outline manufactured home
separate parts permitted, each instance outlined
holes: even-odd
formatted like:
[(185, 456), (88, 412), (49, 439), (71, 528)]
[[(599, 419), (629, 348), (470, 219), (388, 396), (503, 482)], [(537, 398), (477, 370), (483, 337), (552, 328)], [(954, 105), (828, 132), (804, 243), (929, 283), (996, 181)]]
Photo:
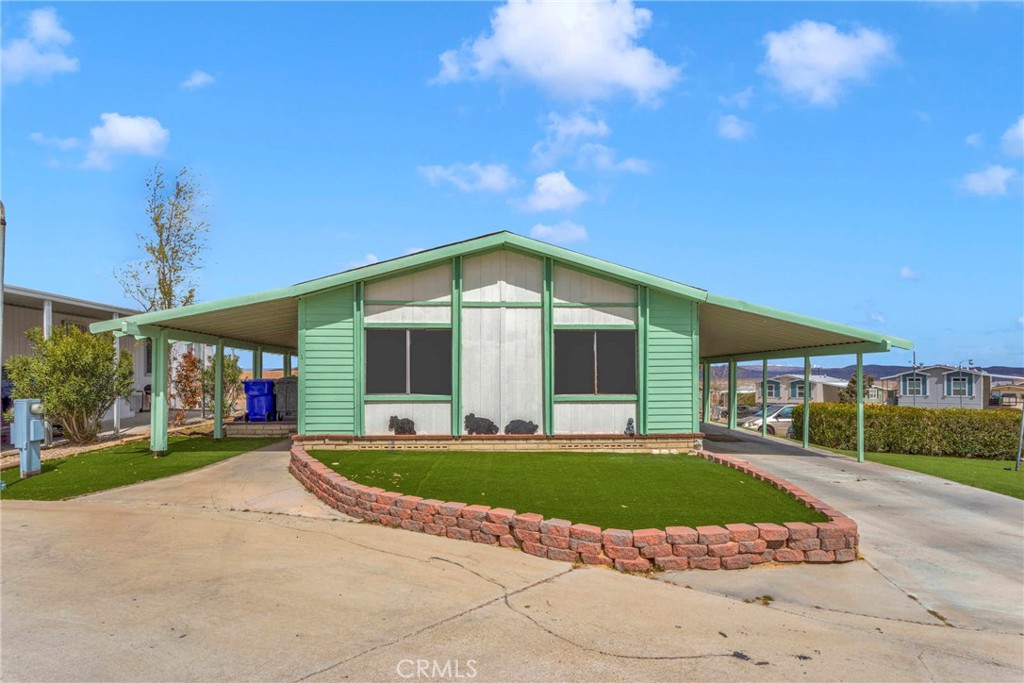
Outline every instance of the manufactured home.
[[(453, 446), (462, 440), (517, 439), (550, 447), (556, 442), (598, 446), (609, 443), (694, 445), (699, 441), (701, 417), (710, 401), (701, 399), (700, 364), (728, 363), (735, 396), (736, 362), (757, 359), (883, 352), (895, 347), (911, 348), (910, 341), (722, 297), (700, 289), (507, 232), (500, 232), (378, 263), (277, 290), (93, 324), (92, 330), (154, 339), (158, 349), (174, 340), (203, 342), (283, 356), (286, 369), (297, 358), (299, 392), (298, 435), (366, 447), (384, 440), (411, 439)], [(161, 401), (166, 394), (166, 366), (161, 354), (155, 353), (153, 450), (166, 449)], [(222, 433), (219, 410), (215, 434)]]

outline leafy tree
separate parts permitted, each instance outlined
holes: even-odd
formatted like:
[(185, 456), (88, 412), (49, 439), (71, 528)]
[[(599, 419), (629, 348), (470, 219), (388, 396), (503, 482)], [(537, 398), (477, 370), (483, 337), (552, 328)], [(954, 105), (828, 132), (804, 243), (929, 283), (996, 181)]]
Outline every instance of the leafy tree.
[(171, 384), (175, 396), (180, 406), (175, 415), (174, 423), (179, 426), (184, 424), (188, 410), (194, 410), (200, 405), (203, 396), (202, 369), (199, 361), (190, 348), (177, 362)]
[(7, 363), (8, 374), (13, 383), (13, 397), (18, 398), (41, 398), (46, 418), (52, 423), (59, 424), (68, 440), (74, 444), (87, 443), (95, 439), (103, 416), (118, 398), (128, 398), (134, 387), (133, 363), (129, 353), (116, 358), (112, 333), (91, 335), (69, 324), (55, 327), (49, 339), (44, 339), (41, 328), (32, 328), (26, 334), (33, 347), (32, 355), (11, 357)]
[[(856, 385), (856, 374), (850, 378), (847, 386), (840, 390), (839, 395), (839, 403), (856, 403), (857, 398)], [(873, 386), (874, 378), (870, 375), (864, 375), (863, 382), (863, 389), (866, 397), (869, 389)]]
[(168, 187), (163, 171), (157, 164), (145, 182), (149, 194), (146, 209), (151, 231), (137, 234), (138, 245), (145, 256), (142, 260), (122, 266), (116, 276), (126, 295), (147, 311), (164, 310), (194, 303), (196, 297), (195, 272), (201, 268), (201, 253), (205, 249), (208, 224), (202, 218), (204, 190), (188, 168), (182, 168), (175, 176), (172, 189)]
[[(225, 411), (225, 418), (232, 413), (241, 390), (241, 370), (238, 357), (232, 354), (225, 354), (223, 361), (223, 391)], [(212, 358), (202, 370), (202, 392), (208, 403), (213, 404), (215, 397), (215, 365)]]

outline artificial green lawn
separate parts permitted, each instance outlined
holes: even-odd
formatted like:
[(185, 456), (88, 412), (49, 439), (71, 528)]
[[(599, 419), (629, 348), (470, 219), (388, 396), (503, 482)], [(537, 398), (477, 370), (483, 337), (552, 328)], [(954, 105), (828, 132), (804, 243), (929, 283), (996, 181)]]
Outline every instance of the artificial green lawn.
[(91, 452), (63, 459), (43, 462), (41, 474), (22, 480), (17, 467), (2, 471), (2, 478), (8, 487), (0, 493), (2, 499), (45, 500), (58, 500), (173, 475), (194, 469), (269, 445), (279, 440), (275, 438), (226, 438), (216, 441), (209, 437), (173, 437), (169, 439), (167, 456), (152, 458), (148, 441), (140, 441)]
[(525, 452), (369, 451), (356, 452), (310, 451), (311, 455), (338, 472), (359, 483), (421, 497), (501, 507), (610, 528), (634, 529), (733, 523), (828, 521), (825, 517), (765, 483), (731, 469), (693, 456), (558, 452), (530, 453)]
[[(1013, 471), (1015, 460), (998, 460), (886, 453), (865, 453), (866, 460), (930, 475), (971, 486), (1018, 498), (1024, 500), (1024, 470), (1017, 472)], [(845, 455), (855, 456), (855, 452), (829, 449)]]

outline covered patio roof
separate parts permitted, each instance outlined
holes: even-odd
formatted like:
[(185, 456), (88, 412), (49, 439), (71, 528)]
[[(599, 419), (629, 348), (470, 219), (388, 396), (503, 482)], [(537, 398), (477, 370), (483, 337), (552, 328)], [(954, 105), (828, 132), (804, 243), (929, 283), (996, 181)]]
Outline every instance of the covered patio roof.
[(585, 271), (631, 284), (647, 286), (698, 302), (701, 361), (719, 362), (880, 352), (896, 348), (911, 349), (914, 345), (908, 340), (727, 298), (693, 287), (510, 233), (500, 232), (349, 270), (284, 288), (169, 310), (135, 315), (90, 325), (93, 332), (113, 331), (117, 334), (151, 336), (153, 328), (165, 328), (172, 339), (213, 343), (220, 338), (229, 346), (252, 349), (258, 347), (270, 353), (295, 353), (298, 346), (298, 301), (299, 297), (357, 282), (387, 277), (440, 263), (453, 258), (505, 247), (536, 256), (553, 258)]

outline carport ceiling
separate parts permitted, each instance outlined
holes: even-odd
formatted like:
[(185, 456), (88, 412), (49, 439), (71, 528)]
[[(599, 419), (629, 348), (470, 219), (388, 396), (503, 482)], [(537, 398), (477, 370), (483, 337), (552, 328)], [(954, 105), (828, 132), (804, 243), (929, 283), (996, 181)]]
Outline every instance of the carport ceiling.
[(178, 330), (250, 342), (255, 345), (272, 346), (294, 349), (298, 348), (298, 300), (294, 298), (282, 298), (176, 318), (161, 324), (170, 331), (170, 336), (174, 338), (174, 330)]

